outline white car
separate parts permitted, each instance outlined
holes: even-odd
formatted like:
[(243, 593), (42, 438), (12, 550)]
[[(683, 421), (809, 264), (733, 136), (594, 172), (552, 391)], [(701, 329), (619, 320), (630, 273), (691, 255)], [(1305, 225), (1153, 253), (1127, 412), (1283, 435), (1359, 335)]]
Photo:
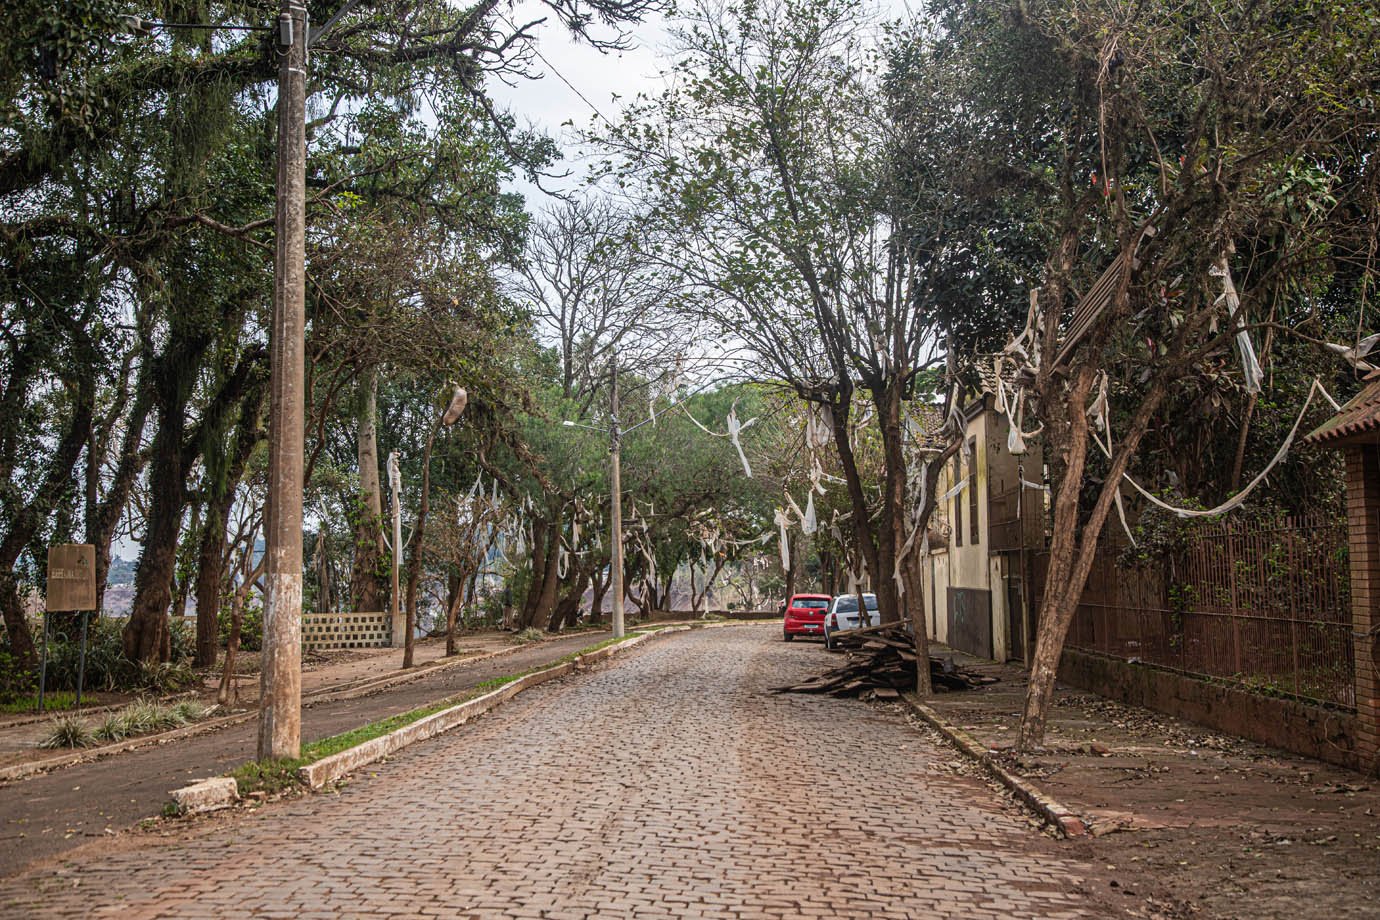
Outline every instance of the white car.
[(866, 610), (865, 614), (859, 613), (858, 594), (848, 594), (836, 596), (831, 602), (824, 620), (824, 631), (825, 647), (831, 649), (836, 646), (831, 634), (847, 630), (880, 625), (880, 615), (875, 593), (865, 593), (863, 597)]

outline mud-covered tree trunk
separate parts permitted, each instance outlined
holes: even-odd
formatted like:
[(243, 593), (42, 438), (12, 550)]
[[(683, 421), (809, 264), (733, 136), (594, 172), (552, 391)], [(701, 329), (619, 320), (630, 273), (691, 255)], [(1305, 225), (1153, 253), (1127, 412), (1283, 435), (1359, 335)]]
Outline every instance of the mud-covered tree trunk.
[(351, 575), (351, 604), (355, 611), (370, 612), (384, 610), (385, 584), (382, 567), (384, 554), (381, 491), (377, 437), (377, 398), (378, 372), (376, 367), (371, 367), (363, 373), (356, 410), (357, 436), (357, 450), (360, 486), (359, 503), (354, 534), (354, 554)]

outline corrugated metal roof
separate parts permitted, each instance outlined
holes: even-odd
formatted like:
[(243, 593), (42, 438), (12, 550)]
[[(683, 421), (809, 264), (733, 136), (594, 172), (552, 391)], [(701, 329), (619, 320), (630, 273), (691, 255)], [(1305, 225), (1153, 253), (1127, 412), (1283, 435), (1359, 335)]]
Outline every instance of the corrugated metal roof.
[(1342, 407), (1339, 412), (1305, 437), (1304, 443), (1309, 445), (1326, 444), (1373, 432), (1380, 433), (1380, 372), (1372, 372), (1367, 378), (1367, 383), (1358, 394)]

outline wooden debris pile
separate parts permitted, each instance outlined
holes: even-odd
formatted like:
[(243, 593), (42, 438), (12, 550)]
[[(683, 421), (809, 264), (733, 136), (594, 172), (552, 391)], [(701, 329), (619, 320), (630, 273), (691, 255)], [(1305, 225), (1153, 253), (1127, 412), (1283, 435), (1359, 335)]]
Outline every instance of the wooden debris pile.
[[(773, 688), (773, 692), (828, 694), (841, 697), (865, 696), (881, 699), (895, 699), (901, 693), (915, 689), (917, 656), (910, 635), (899, 625), (889, 624), (837, 633), (834, 637), (835, 645), (846, 653), (847, 663), (797, 685)], [(935, 691), (953, 691), (966, 690), (996, 682), (997, 678), (958, 669), (952, 659), (930, 656), (929, 663), (932, 685)]]

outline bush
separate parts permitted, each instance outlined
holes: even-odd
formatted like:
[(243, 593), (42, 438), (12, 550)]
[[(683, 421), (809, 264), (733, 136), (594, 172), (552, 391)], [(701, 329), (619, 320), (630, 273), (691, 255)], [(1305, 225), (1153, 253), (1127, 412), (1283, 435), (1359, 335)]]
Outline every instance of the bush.
[(51, 733), (41, 741), (39, 746), (43, 748), (74, 748), (90, 746), (97, 740), (81, 719), (72, 715), (66, 715), (53, 720)]
[(133, 678), (130, 684), (133, 689), (148, 690), (160, 695), (182, 692), (200, 685), (202, 678), (189, 664), (181, 662), (160, 662), (152, 663), (138, 662), (133, 667)]
[(32, 671), (20, 668), (18, 662), (7, 648), (0, 648), (0, 705), (7, 704), (32, 695), (36, 692), (37, 680)]
[(193, 659), (195, 655), (196, 637), (195, 623), (182, 618), (173, 617), (170, 623), (170, 660), (176, 662)]
[[(122, 633), (125, 620), (105, 617), (89, 617), (85, 675), (85, 688), (92, 690), (115, 691), (127, 686), (129, 675), (129, 665), (123, 657)], [(69, 635), (63, 633), (49, 634), (47, 687), (51, 689), (76, 689), (80, 652), (80, 628), (73, 623)]]
[[(130, 662), (124, 658), (122, 636), (125, 620), (111, 617), (92, 617), (89, 622), (84, 685), (87, 690), (113, 692), (133, 690), (146, 690), (161, 694), (180, 692), (198, 685), (201, 680), (187, 662), (193, 639), (191, 630), (181, 623), (171, 623), (174, 662), (150, 664)], [(49, 636), (47, 686), (48, 690), (75, 690), (80, 660), (80, 633), (75, 625), (70, 629), (71, 635), (59, 634)], [(34, 672), (31, 683), (36, 687), (38, 675)]]
[[(262, 650), (263, 633), (263, 608), (256, 604), (246, 604), (242, 617), (239, 649), (242, 651), (255, 652)], [(231, 611), (227, 608), (222, 608), (218, 615), (218, 636), (220, 647), (227, 647), (231, 628)]]

